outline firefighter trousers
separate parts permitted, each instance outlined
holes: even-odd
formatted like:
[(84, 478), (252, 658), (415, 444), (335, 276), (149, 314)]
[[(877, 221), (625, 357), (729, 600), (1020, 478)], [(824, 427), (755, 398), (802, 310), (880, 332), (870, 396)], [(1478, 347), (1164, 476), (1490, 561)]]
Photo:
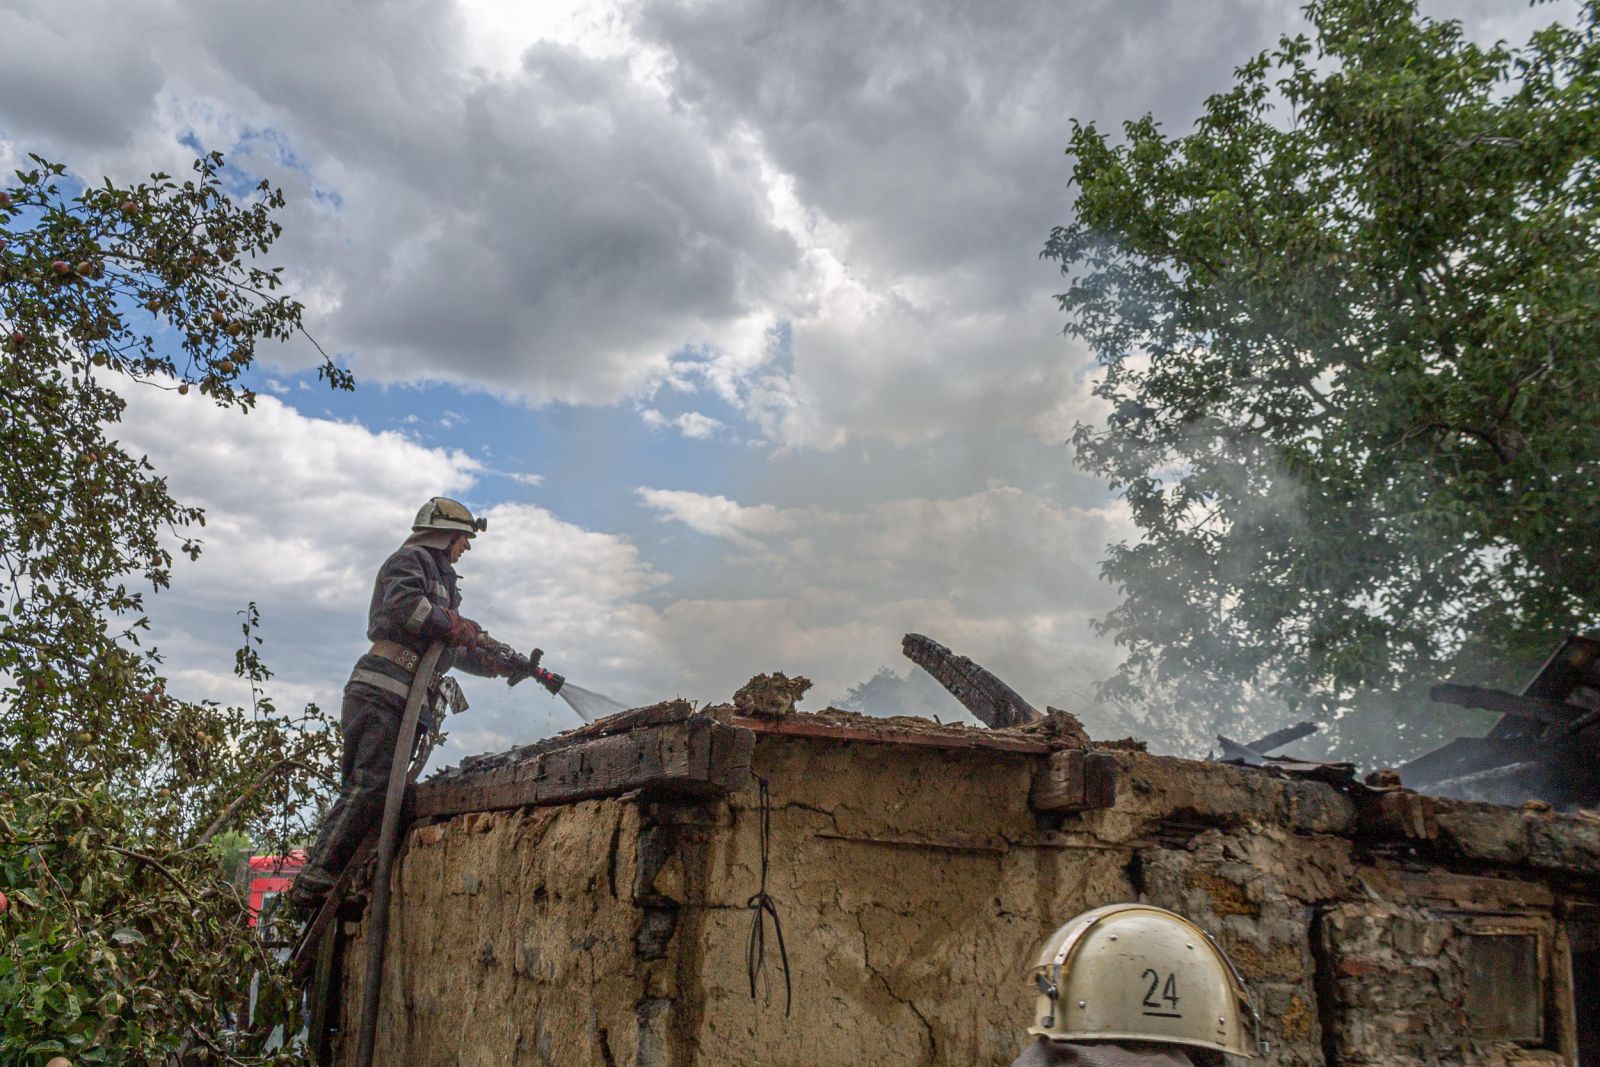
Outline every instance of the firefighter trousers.
[(346, 689), (341, 710), (341, 729), (343, 740), (340, 792), (328, 813), (297, 882), (298, 895), (325, 893), (341, 874), (363, 839), (380, 825), (403, 712), (364, 686), (352, 685)]

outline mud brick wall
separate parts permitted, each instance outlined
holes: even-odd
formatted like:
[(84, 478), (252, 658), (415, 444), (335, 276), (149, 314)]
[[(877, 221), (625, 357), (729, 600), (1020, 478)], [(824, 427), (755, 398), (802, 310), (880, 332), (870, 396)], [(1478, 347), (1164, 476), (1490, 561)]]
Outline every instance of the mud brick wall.
[[(505, 1065), (628, 1064), (649, 1062), (649, 1049), (641, 1049), (636, 1007), (645, 998), (634, 941), (640, 914), (632, 899), (634, 851), (617, 845), (638, 838), (638, 807), (613, 799), (521, 811), (467, 814), (410, 832), (396, 879), (375, 1063), (421, 1067), (501, 1067)], [(347, 957), (345, 1003), (351, 1016), (359, 1009), (364, 947), (358, 936)], [(339, 1063), (351, 1055), (345, 1042)]]
[(1339, 894), (1347, 887), (1351, 869), (1349, 843), (1335, 839), (1229, 834), (1209, 830), (1184, 849), (1149, 849), (1137, 853), (1144, 898), (1187, 915), (1218, 939), (1250, 987), (1273, 1047), (1269, 1062), (1287, 1067), (1303, 1067), (1323, 1063), (1323, 1026), (1319, 1017), (1316, 984), (1317, 967), (1310, 940), (1314, 911), (1307, 903)]
[[(1410, 1067), (1447, 1062), (1494, 1064), (1570, 1064), (1573, 1017), (1561, 1007), (1594, 1010), (1595, 1005), (1575, 1005), (1565, 935), (1558, 915), (1565, 905), (1539, 881), (1481, 877), (1387, 866), (1360, 869), (1361, 899), (1331, 906), (1321, 914), (1314, 948), (1323, 955), (1327, 1008), (1341, 1023), (1332, 1036), (1331, 1059), (1343, 1064), (1380, 1064)], [(1472, 938), (1527, 935), (1539, 946), (1537, 973), (1524, 976), (1516, 988), (1489, 989), (1506, 999), (1542, 990), (1545, 1048), (1530, 1048), (1477, 1035), (1470, 997)]]
[(705, 860), (705, 897), (692, 903), (698, 920), (699, 997), (692, 1028), (695, 1047), (716, 1054), (700, 1062), (736, 1064), (1010, 1064), (1035, 998), (1022, 967), (1056, 925), (1094, 903), (1135, 896), (1126, 854), (1115, 848), (1076, 847), (1039, 828), (1027, 802), (1037, 758), (1006, 753), (764, 739), (757, 745), (754, 772), (768, 779), (773, 796), (769, 886), (782, 918), (796, 996), (792, 1016), (784, 1018), (779, 968), (769, 945), (767, 973), (780, 984), (771, 1002), (751, 1003), (745, 961), (751, 919), (743, 906), (759, 884), (759, 817), (754, 790), (730, 798), (731, 827), (711, 840)]
[(1109, 902), (1140, 899), (1187, 913), (1216, 934), (1237, 962), (1267, 1016), (1272, 1065), (1324, 1063), (1311, 936), (1313, 904), (1354, 890), (1352, 843), (1330, 831), (1350, 831), (1357, 821), (1354, 805), (1326, 784), (1282, 782), (1231, 768), (1123, 753), (1115, 806), (1058, 819), (1042, 818), (1027, 802), (1038, 759), (1009, 753), (761, 740), (753, 769), (772, 783), (772, 864), (768, 887), (783, 914), (797, 996), (793, 1017), (752, 1006), (743, 968), (750, 920), (740, 907), (759, 882), (758, 814), (749, 791), (729, 799), (732, 827), (712, 840), (701, 910), (697, 1046), (719, 1051), (704, 1063), (793, 1065), (839, 1063), (1006, 1065), (1017, 1054), (1035, 997), (1026, 973), (1048, 933), (1077, 913)]
[[(1026, 973), (1044, 937), (1076, 913), (1106, 903), (1138, 899), (1184, 912), (1217, 936), (1244, 975), (1265, 1020), (1266, 1065), (1429, 1064), (1542, 1067), (1576, 1063), (1561, 913), (1595, 892), (1590, 856), (1600, 839), (1565, 820), (1482, 805), (1420, 810), (1417, 797), (1363, 799), (1327, 784), (1125, 751), (1105, 755), (1116, 771), (1110, 806), (1078, 811), (1045, 802), (1061, 794), (1059, 755), (1044, 745), (996, 748), (756, 733), (748, 770), (771, 789), (767, 889), (780, 914), (793, 984), (793, 1012), (785, 1016), (782, 966), (770, 922), (761, 987), (752, 1000), (747, 967), (753, 896), (761, 887), (760, 791), (751, 784), (722, 795), (664, 796), (653, 793), (464, 815), (411, 830), (399, 872), (379, 1045), (379, 1063), (599, 1067), (790, 1067), (849, 1064), (1006, 1067), (1019, 1049), (1035, 997)], [(1466, 939), (1490, 922), (1538, 931), (1549, 1022), (1541, 1048), (1474, 1040), (1466, 993)], [(358, 980), (349, 978), (344, 1003), (359, 1004)], [(360, 975), (359, 938), (345, 974)]]

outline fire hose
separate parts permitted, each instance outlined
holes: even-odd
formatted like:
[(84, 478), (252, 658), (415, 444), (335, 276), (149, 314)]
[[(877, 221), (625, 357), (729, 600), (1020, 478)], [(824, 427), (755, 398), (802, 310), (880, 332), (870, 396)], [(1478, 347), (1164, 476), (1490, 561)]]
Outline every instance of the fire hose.
[(377, 849), (377, 862), (366, 938), (367, 964), (355, 1063), (357, 1067), (372, 1067), (388, 921), (391, 869), (397, 850), (403, 804), (414, 737), (424, 701), (445, 643), (436, 641), (423, 654), (410, 687), (391, 766)]
[[(392, 865), (398, 851), (403, 805), (414, 738), (424, 702), (445, 644), (437, 640), (423, 653), (410, 686), (391, 765), (376, 854), (377, 860), (366, 938), (367, 963), (355, 1062), (356, 1067), (371, 1067), (375, 1049), (377, 1014), (381, 997), (381, 985), (387, 933)], [(559, 693), (566, 679), (539, 666), (543, 651), (535, 647), (525, 661), (510, 652), (508, 682), (511, 687), (531, 677), (554, 695)]]

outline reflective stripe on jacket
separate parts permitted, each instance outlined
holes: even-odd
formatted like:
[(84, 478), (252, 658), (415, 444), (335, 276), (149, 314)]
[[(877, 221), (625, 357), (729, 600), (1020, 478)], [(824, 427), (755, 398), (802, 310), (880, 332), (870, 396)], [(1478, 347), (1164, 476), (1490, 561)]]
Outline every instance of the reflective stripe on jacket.
[(458, 608), (460, 600), (455, 573), (444, 552), (420, 546), (406, 546), (393, 553), (381, 566), (375, 582), (369, 610), (368, 637), (373, 640), (384, 639), (395, 641), (421, 654), (435, 638), (446, 636), (451, 628), (450, 613)]

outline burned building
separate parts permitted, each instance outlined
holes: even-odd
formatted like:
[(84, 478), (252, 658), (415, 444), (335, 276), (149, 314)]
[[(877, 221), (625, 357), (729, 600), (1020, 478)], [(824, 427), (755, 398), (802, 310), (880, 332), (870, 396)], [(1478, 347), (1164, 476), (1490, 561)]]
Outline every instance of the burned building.
[(1399, 768), (1402, 781), (1410, 788), (1436, 795), (1515, 804), (1531, 798), (1542, 800), (1561, 810), (1600, 807), (1600, 638), (1575, 634), (1561, 645), (1520, 694), (1458, 684), (1434, 686), (1430, 696), (1442, 703), (1501, 712), (1501, 718), (1485, 737), (1462, 737)]
[[(679, 701), (626, 713), (523, 749), (469, 761), (416, 787), (395, 875), (375, 1062), (420, 1067), (730, 1067), (859, 1064), (1005, 1067), (1018, 1052), (1034, 998), (1026, 971), (1043, 938), (1072, 914), (1113, 901), (1142, 900), (1175, 909), (1214, 933), (1244, 974), (1265, 1024), (1264, 1065), (1600, 1065), (1600, 820), (1366, 786), (1345, 768), (1290, 763), (1252, 767), (1151, 756), (1135, 745), (1093, 746), (1069, 715), (1017, 713), (1018, 725), (996, 730), (831, 712), (799, 714), (751, 701), (698, 711)], [(319, 1006), (314, 1032), (328, 1062), (341, 1062), (359, 1005), (365, 923), (350, 919), (324, 941), (313, 996)]]

